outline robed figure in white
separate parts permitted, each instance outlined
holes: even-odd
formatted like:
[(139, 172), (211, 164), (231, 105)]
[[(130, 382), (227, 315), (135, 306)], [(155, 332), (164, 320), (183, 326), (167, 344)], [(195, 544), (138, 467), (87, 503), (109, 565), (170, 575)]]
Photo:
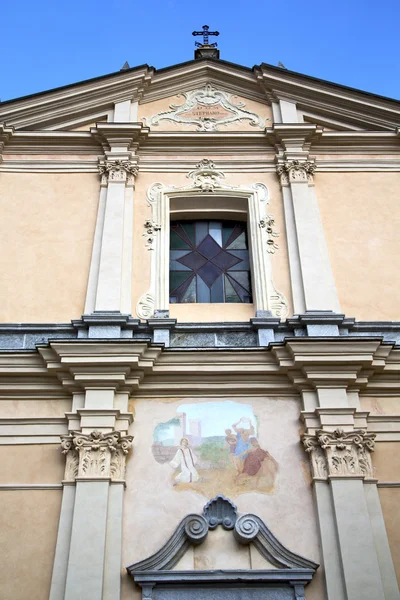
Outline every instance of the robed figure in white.
[(199, 480), (199, 475), (195, 467), (197, 462), (197, 458), (191, 449), (187, 438), (181, 438), (180, 446), (171, 462), (169, 463), (171, 467), (175, 469), (180, 467), (181, 470), (175, 478), (175, 483), (191, 483)]

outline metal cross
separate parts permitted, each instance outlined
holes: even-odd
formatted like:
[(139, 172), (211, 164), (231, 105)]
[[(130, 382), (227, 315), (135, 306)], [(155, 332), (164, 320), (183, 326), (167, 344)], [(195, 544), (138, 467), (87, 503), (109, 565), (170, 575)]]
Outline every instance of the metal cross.
[(203, 26), (203, 31), (193, 31), (192, 34), (194, 36), (203, 36), (203, 42), (202, 44), (196, 41), (195, 44), (198, 47), (205, 45), (216, 47), (218, 43), (209, 44), (209, 40), (208, 37), (211, 36), (219, 36), (219, 32), (217, 31), (213, 32), (209, 32), (209, 28), (208, 24)]

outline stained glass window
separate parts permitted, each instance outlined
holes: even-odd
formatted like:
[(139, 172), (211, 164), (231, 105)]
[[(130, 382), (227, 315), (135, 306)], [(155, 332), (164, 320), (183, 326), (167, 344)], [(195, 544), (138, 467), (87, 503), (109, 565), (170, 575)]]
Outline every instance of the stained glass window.
[(252, 303), (249, 257), (246, 224), (242, 222), (224, 221), (189, 221), (171, 222), (170, 241), (170, 303)]

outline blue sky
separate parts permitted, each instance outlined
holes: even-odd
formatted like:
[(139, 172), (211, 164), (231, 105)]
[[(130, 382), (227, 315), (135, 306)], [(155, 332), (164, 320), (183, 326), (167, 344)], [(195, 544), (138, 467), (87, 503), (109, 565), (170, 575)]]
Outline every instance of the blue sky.
[(2, 0), (2, 20), (0, 82), (0, 99), (6, 100), (87, 79), (119, 70), (126, 60), (133, 66), (146, 63), (159, 68), (192, 59), (194, 44), (191, 31), (200, 29), (204, 23), (221, 32), (217, 42), (223, 59), (250, 67), (264, 62), (276, 65), (280, 61), (289, 69), (400, 100), (399, 22), (400, 18), (400, 0), (307, 0), (268, 0), (195, 0), (67, 0)]

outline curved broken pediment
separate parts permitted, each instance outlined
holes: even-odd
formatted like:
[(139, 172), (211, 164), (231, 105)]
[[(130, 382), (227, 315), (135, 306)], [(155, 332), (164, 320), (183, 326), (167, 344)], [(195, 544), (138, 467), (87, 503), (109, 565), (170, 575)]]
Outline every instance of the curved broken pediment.
[(209, 531), (220, 525), (227, 530), (233, 530), (233, 536), (241, 544), (253, 544), (264, 558), (278, 569), (310, 569), (314, 571), (318, 568), (317, 564), (290, 551), (276, 538), (261, 518), (252, 514), (246, 514), (238, 516), (236, 506), (228, 499), (219, 495), (205, 505), (202, 515), (196, 514), (189, 514), (183, 519), (167, 542), (155, 553), (149, 557), (126, 568), (130, 574), (150, 570), (167, 570), (173, 568), (191, 545), (200, 545), (206, 538)]

